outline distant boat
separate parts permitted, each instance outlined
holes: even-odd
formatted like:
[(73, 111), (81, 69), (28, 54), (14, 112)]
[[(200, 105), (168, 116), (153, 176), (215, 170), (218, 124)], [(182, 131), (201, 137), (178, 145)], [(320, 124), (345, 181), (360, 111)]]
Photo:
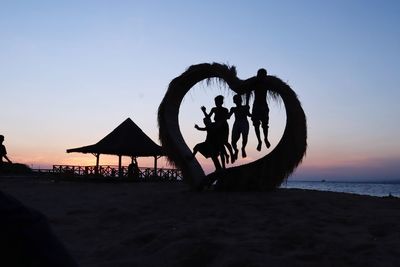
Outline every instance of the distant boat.
[(321, 182), (326, 182), (326, 180), (324, 179), (322, 179)]

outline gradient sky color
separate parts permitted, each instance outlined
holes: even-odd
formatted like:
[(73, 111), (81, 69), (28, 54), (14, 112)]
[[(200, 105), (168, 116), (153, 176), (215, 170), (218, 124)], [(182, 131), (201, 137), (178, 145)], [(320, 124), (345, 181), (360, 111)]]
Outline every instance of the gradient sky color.
[[(9, 157), (14, 161), (24, 163), (35, 168), (46, 168), (54, 164), (95, 164), (93, 155), (66, 154), (65, 149), (95, 143), (130, 116), (154, 141), (158, 142), (157, 109), (170, 81), (191, 65), (206, 62), (218, 62), (236, 66), (240, 78), (244, 79), (255, 75), (258, 68), (263, 67), (289, 84), (298, 94), (308, 119), (309, 147), (306, 157), (292, 179), (363, 180), (400, 180), (400, 126), (399, 122), (400, 76), (400, 1), (139, 1), (0, 1), (0, 98), (1, 102), (0, 133), (4, 135)], [(193, 125), (201, 122), (200, 105), (212, 106), (214, 96), (221, 93), (226, 96), (226, 107), (232, 107), (232, 94), (226, 89), (200, 84), (183, 100), (180, 119), (183, 133), (190, 147), (204, 139), (204, 134), (193, 129)], [(284, 107), (271, 102), (271, 137), (274, 146), (278, 142), (285, 124)], [(249, 161), (264, 155), (255, 151), (253, 140), (249, 145)], [(117, 164), (117, 157), (105, 157), (101, 163)], [(210, 162), (199, 156), (206, 169), (211, 169)], [(142, 164), (151, 165), (151, 160), (142, 159)], [(256, 138), (251, 130), (250, 139)]]

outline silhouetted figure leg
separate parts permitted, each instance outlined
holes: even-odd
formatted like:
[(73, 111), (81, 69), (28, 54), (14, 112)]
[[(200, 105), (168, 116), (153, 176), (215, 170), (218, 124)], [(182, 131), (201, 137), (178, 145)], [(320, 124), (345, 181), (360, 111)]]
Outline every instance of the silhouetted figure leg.
[(248, 157), (247, 156), (245, 149), (248, 141), (248, 128), (247, 126), (247, 131), (242, 133), (242, 157), (244, 158)]
[[(188, 159), (192, 160), (199, 151), (203, 156), (207, 158), (211, 158), (217, 171), (221, 169), (222, 169), (221, 164), (218, 157), (221, 156), (221, 158), (223, 157), (223, 153), (221, 149), (217, 149), (221, 146), (217, 146), (213, 143), (207, 142), (203, 142), (198, 144), (193, 148), (193, 152), (192, 154), (188, 156)], [(225, 158), (223, 158), (222, 161), (223, 166), (225, 166), (224, 162)]]
[(261, 142), (260, 131), (260, 122), (258, 121), (254, 121), (253, 123), (256, 135), (258, 141), (257, 150), (260, 151), (261, 151), (262, 141)]
[(71, 257), (62, 244), (53, 233), (47, 221), (46, 217), (37, 211), (26, 207), (16, 199), (10, 196), (0, 192), (0, 249), (1, 253), (0, 266), (39, 266), (43, 267), (58, 266), (65, 267), (74, 266), (78, 266), (74, 259)]
[(267, 148), (271, 147), (270, 146), (270, 142), (268, 140), (268, 131), (269, 125), (268, 127), (268, 122), (263, 122), (262, 125), (264, 136), (264, 140)]
[(229, 162), (229, 156), (226, 150), (224, 145), (220, 145), (219, 153), (223, 167), (224, 168), (225, 168), (225, 164), (228, 164)]
[(199, 150), (198, 151), (198, 146), (196, 145), (193, 150), (192, 158), (194, 158), (197, 153)]
[(225, 145), (222, 150), (222, 153), (224, 153), (226, 165), (227, 164), (229, 163), (229, 155), (226, 150), (225, 147)]
[(220, 156), (223, 170), (224, 169), (226, 168), (225, 161), (226, 160), (230, 161), (229, 160), (229, 158), (226, 158), (225, 155), (227, 155), (229, 157), (226, 152), (224, 148), (220, 150)]
[(237, 147), (237, 143), (239, 139), (240, 135), (240, 132), (239, 132), (234, 128), (232, 132), (232, 136), (231, 140), (232, 146), (234, 153), (234, 159), (236, 160), (238, 157), (238, 151), (239, 151)]
[(196, 154), (199, 152), (199, 145), (201, 144), (197, 144), (193, 149), (193, 151), (192, 155), (188, 156), (189, 159), (194, 159)]
[(216, 171), (221, 170), (222, 168), (220, 163), (218, 159), (218, 157), (214, 156), (212, 157), (211, 157), (213, 162), (216, 169)]
[[(228, 149), (231, 159), (231, 163), (234, 163), (235, 161), (235, 160), (231, 144), (228, 142), (227, 142), (224, 144), (227, 149)], [(227, 163), (229, 163), (228, 160)]]
[[(222, 153), (223, 151), (224, 159), (221, 158), (222, 162), (225, 162), (225, 158), (226, 159), (226, 163), (229, 163), (229, 156), (230, 156), (232, 164), (235, 161), (233, 152), (232, 147), (228, 141), (229, 135), (229, 127), (227, 122), (226, 121), (218, 124), (218, 143), (222, 146), (221, 151)], [(225, 148), (227, 148), (229, 153), (229, 155), (227, 153)], [(225, 163), (223, 163), (224, 166)]]

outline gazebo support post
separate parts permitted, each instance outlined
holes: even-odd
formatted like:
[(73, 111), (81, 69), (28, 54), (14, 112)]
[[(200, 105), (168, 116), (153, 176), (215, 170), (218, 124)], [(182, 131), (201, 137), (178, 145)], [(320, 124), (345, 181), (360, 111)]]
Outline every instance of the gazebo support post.
[(158, 160), (157, 156), (154, 156), (154, 176), (158, 177), (157, 176), (157, 158)]
[(99, 161), (100, 153), (93, 154), (96, 156), (96, 164), (95, 171), (95, 175), (98, 175), (99, 173)]
[(161, 159), (161, 156), (156, 156), (158, 155), (154, 156), (154, 175), (157, 176), (158, 176), (157, 173), (158, 167), (157, 166), (157, 162), (160, 157)]
[(122, 178), (123, 174), (122, 167), (122, 155), (118, 155), (119, 159), (118, 168), (118, 177), (121, 178)]

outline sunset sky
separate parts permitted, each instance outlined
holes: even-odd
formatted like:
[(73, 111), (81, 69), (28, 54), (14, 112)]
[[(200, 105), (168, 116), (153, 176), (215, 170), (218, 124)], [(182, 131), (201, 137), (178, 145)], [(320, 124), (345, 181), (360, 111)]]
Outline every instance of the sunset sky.
[[(4, 135), (9, 158), (15, 162), (25, 163), (34, 168), (48, 168), (55, 164), (93, 165), (96, 159), (91, 155), (67, 154), (66, 149), (95, 143), (129, 117), (158, 144), (157, 109), (171, 80), (178, 76), (192, 64), (218, 62), (236, 66), (239, 78), (245, 79), (255, 75), (258, 69), (262, 67), (289, 84), (298, 95), (308, 120), (308, 149), (306, 158), (291, 179), (362, 180), (400, 180), (400, 72), (400, 1), (156, 1), (0, 1), (0, 87), (1, 93), (0, 134)], [(180, 123), (183, 134), (190, 148), (204, 140), (205, 134), (194, 129), (194, 123), (202, 124), (201, 105), (211, 108), (215, 95), (222, 94), (226, 97), (225, 106), (231, 108), (233, 94), (227, 89), (201, 84), (197, 85), (185, 98), (181, 108)], [(276, 145), (282, 134), (285, 123), (285, 110), (281, 104), (270, 102), (270, 123), (272, 146)], [(271, 150), (255, 151), (255, 132), (251, 128), (248, 149), (249, 158), (238, 163), (244, 163), (263, 156)], [(103, 157), (101, 164), (117, 164), (117, 157)], [(212, 170), (211, 161), (198, 157), (206, 170)], [(141, 159), (141, 165), (150, 167), (153, 159)]]

